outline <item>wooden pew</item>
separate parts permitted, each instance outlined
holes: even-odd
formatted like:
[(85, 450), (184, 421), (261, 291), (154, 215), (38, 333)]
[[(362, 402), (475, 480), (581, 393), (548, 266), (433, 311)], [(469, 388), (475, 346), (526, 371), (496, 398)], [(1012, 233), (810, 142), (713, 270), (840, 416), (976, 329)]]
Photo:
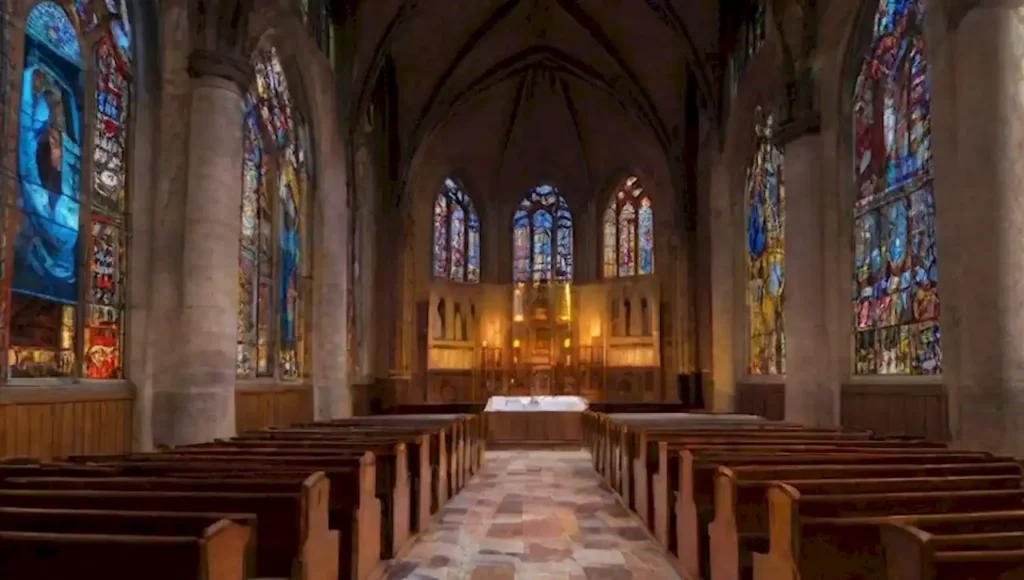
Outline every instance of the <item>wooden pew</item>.
[(67, 510), (84, 509), (98, 509), (112, 511), (175, 511), (204, 512), (225, 511), (256, 514), (259, 524), (257, 539), (257, 567), (254, 573), (261, 577), (291, 577), (293, 568), (298, 564), (302, 569), (302, 579), (311, 580), (329, 578), (331, 573), (337, 574), (337, 556), (332, 561), (324, 559), (324, 554), (332, 554), (330, 541), (337, 541), (337, 534), (331, 534), (327, 527), (326, 498), (326, 479), (321, 478), (314, 489), (307, 488), (301, 493), (174, 492), (150, 492), (91, 490), (0, 490), (0, 506)]
[(255, 571), (257, 520), (256, 514), (165, 512), (112, 511), (96, 510), (67, 510), (12, 508), (0, 508), (0, 532), (27, 532), (57, 534), (94, 534), (124, 536), (201, 536), (211, 526), (222, 520), (230, 521), (248, 530), (249, 536), (245, 559), (247, 571)]
[(1020, 489), (1022, 481), (1020, 469), (1008, 462), (1000, 464), (891, 465), (814, 465), (754, 466), (730, 468), (719, 465), (716, 476), (714, 519), (709, 526), (710, 553), (709, 558), (710, 577), (719, 580), (723, 579), (738, 580), (753, 551), (764, 550), (768, 535), (768, 514), (765, 504), (765, 494), (771, 483), (781, 481), (797, 487), (803, 493), (823, 494), (878, 493), (916, 491), (960, 491), (994, 489)]
[[(812, 467), (825, 465), (858, 467), (872, 465), (978, 465), (998, 463), (989, 473), (994, 474), (1013, 472), (1014, 466), (997, 460), (987, 453), (956, 453), (939, 450), (928, 453), (906, 453), (902, 451), (890, 451), (852, 452), (848, 450), (819, 450), (809, 453), (782, 449), (758, 448), (735, 449), (726, 446), (694, 447), (679, 452), (677, 470), (668, 469), (670, 478), (669, 486), (675, 496), (674, 507), (671, 511), (675, 525), (670, 525), (669, 546), (673, 547), (684, 569), (693, 577), (707, 577), (709, 546), (704, 524), (711, 519), (710, 511), (713, 505), (715, 478), (718, 467), (724, 465), (735, 468), (743, 466), (788, 467), (793, 470), (802, 465)], [(979, 473), (984, 473), (983, 468), (978, 467)], [(702, 564), (705, 571), (701, 576)]]
[[(423, 532), (430, 521), (433, 484), (433, 473), (430, 460), (430, 435), (423, 434), (406, 444), (411, 501), (410, 512), (413, 516), (413, 529), (417, 532)], [(254, 449), (271, 447), (284, 450), (303, 449), (320, 451), (361, 449), (365, 444), (360, 441), (319, 437), (312, 435), (306, 438), (285, 438), (269, 433), (263, 438), (254, 436), (250, 438), (219, 441), (194, 447), (211, 449), (225, 445), (237, 448)], [(374, 439), (374, 444), (379, 444), (380, 440)]]
[(273, 446), (272, 442), (264, 442), (262, 447), (251, 447), (244, 444), (236, 446), (233, 442), (227, 442), (175, 449), (172, 454), (156, 454), (148, 457), (158, 461), (164, 460), (168, 457), (196, 458), (205, 462), (236, 458), (244, 460), (264, 461), (279, 464), (278, 459), (309, 464), (313, 460), (326, 467), (344, 462), (354, 464), (365, 449), (376, 455), (376, 495), (382, 504), (383, 529), (382, 544), (382, 558), (389, 559), (406, 546), (410, 535), (411, 517), (411, 488), (405, 443), (379, 442), (357, 444), (354, 448), (335, 446), (323, 448), (284, 448)]
[(0, 532), (0, 576), (6, 580), (29, 580), (79, 578), (99, 578), (113, 580), (244, 580), (246, 547), (249, 541), (249, 529), (232, 522), (222, 519), (196, 535), (162, 536), (40, 533), (36, 532)]
[(773, 483), (768, 491), (769, 517), (769, 553), (756, 552), (753, 556), (754, 578), (758, 580), (824, 577), (837, 580), (860, 578), (886, 578), (887, 571), (879, 528), (892, 516), (925, 514), (962, 513), (1021, 509), (1024, 505), (1024, 489), (950, 492), (917, 492), (827, 495), (803, 495), (794, 487), (784, 483)]
[[(663, 441), (657, 442), (656, 464), (657, 468), (653, 474), (647, 475), (651, 458), (644, 458), (645, 467), (640, 468), (642, 479), (637, 480), (637, 498), (635, 502), (642, 519), (650, 525), (657, 539), (666, 546), (670, 545), (671, 515), (671, 493), (680, 489), (679, 468), (680, 455), (682, 451), (700, 449), (705, 451), (722, 450), (747, 450), (771, 453), (847, 453), (860, 454), (873, 453), (930, 454), (946, 450), (900, 442), (841, 440), (803, 440), (796, 438), (777, 438), (772, 434), (737, 433), (734, 437), (719, 436), (705, 438), (700, 436), (680, 438), (671, 442)], [(648, 501), (648, 496), (653, 496), (653, 501)]]
[[(350, 453), (312, 450), (299, 451), (263, 450), (252, 452), (241, 450), (226, 450), (203, 452), (199, 449), (180, 449), (173, 452), (129, 455), (115, 465), (128, 473), (168, 474), (175, 471), (183, 473), (202, 467), (201, 471), (216, 472), (246, 470), (260, 477), (282, 471), (322, 471), (330, 477), (345, 475), (350, 483), (355, 469), (368, 456), (370, 462), (388, 460), (369, 452), (354, 451)], [(397, 444), (395, 448), (396, 457), (391, 457), (394, 479), (380, 476), (377, 469), (371, 469), (360, 475), (358, 496), (360, 500), (359, 513), (365, 515), (369, 524), (359, 523), (356, 530), (348, 535), (358, 538), (359, 561), (367, 562), (370, 557), (366, 552), (375, 548), (374, 562), (392, 557), (397, 533), (399, 542), (404, 542), (408, 535), (409, 517), (409, 491), (404, 460), (404, 444)], [(346, 490), (331, 496), (330, 503), (338, 503), (343, 510), (349, 510), (356, 491), (349, 482)], [(371, 540), (368, 535), (371, 529), (376, 530), (377, 540)], [(363, 481), (363, 477), (370, 478), (368, 482)]]
[(921, 579), (1020, 578), (1024, 576), (1024, 511), (932, 515), (897, 518), (881, 525), (881, 537), (885, 550), (887, 576), (891, 579)]
[[(432, 474), (430, 480), (433, 486), (431, 492), (432, 502), (431, 513), (434, 513), (446, 504), (450, 494), (449, 478), (450, 474), (445, 429), (440, 429), (430, 435), (430, 462)], [(306, 427), (301, 428), (277, 429), (251, 433), (244, 433), (233, 440), (245, 439), (298, 440), (307, 440), (311, 439), (332, 441), (339, 440), (351, 441), (353, 434), (328, 427)]]

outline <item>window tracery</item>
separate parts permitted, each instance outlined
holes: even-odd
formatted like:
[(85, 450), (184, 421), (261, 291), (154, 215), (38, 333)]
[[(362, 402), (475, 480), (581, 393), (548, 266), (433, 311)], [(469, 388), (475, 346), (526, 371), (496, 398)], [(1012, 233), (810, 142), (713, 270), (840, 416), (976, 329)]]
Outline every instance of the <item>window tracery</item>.
[(573, 231), (572, 216), (564, 199), (555, 188), (549, 185), (542, 185), (532, 189), (523, 199), (513, 217), (513, 278), (515, 282), (554, 282), (571, 281), (573, 276)]
[(611, 198), (603, 216), (603, 270), (605, 278), (624, 277), (652, 274), (654, 270), (653, 208), (649, 195), (644, 190), (636, 176), (630, 176), (623, 181)]

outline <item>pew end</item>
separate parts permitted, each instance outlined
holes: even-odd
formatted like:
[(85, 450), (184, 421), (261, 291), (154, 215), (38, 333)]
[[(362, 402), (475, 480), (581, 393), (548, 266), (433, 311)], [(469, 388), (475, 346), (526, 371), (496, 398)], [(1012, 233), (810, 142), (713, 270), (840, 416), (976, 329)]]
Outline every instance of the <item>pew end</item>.
[(753, 553), (754, 580), (798, 580), (797, 565), (800, 554), (798, 540), (799, 528), (798, 515), (800, 494), (797, 489), (784, 483), (774, 482), (768, 490), (766, 496), (769, 512), (769, 554)]

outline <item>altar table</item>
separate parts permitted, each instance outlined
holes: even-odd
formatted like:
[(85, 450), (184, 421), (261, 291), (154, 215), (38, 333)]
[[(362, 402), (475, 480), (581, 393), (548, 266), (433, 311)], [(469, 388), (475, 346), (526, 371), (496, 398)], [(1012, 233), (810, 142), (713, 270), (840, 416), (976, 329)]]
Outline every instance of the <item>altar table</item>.
[(487, 433), (487, 440), (489, 448), (542, 447), (579, 447), (582, 443), (582, 414), (588, 407), (587, 400), (577, 396), (491, 396), (484, 411)]

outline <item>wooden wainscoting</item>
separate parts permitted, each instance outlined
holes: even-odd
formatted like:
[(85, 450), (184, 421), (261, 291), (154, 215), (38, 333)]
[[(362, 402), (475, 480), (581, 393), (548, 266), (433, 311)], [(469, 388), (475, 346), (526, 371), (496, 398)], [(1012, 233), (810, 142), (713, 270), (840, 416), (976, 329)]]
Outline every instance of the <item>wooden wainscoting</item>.
[(132, 448), (134, 397), (131, 387), (126, 385), (112, 389), (95, 390), (84, 387), (0, 387), (0, 458), (31, 457), (46, 460), (80, 454), (117, 454), (130, 452)]
[(469, 370), (429, 370), (427, 376), (426, 403), (441, 403), (470, 402), (478, 400), (486, 400), (486, 396), (478, 396), (475, 389), (473, 371)]
[(273, 426), (285, 426), (296, 423), (313, 421), (313, 388), (309, 385), (298, 385), (248, 386), (238, 385), (236, 389), (236, 428), (238, 432), (261, 429)]
[(881, 435), (906, 435), (924, 437), (931, 440), (946, 441), (951, 440), (948, 415), (948, 397), (945, 385), (939, 384), (844, 384), (841, 388), (841, 425), (846, 428), (872, 430)]
[(735, 412), (760, 415), (772, 420), (783, 420), (785, 416), (785, 385), (781, 383), (772, 383), (736, 382)]
[(603, 400), (611, 402), (655, 402), (663, 400), (662, 385), (659, 379), (660, 367), (605, 367), (605, 396)]

